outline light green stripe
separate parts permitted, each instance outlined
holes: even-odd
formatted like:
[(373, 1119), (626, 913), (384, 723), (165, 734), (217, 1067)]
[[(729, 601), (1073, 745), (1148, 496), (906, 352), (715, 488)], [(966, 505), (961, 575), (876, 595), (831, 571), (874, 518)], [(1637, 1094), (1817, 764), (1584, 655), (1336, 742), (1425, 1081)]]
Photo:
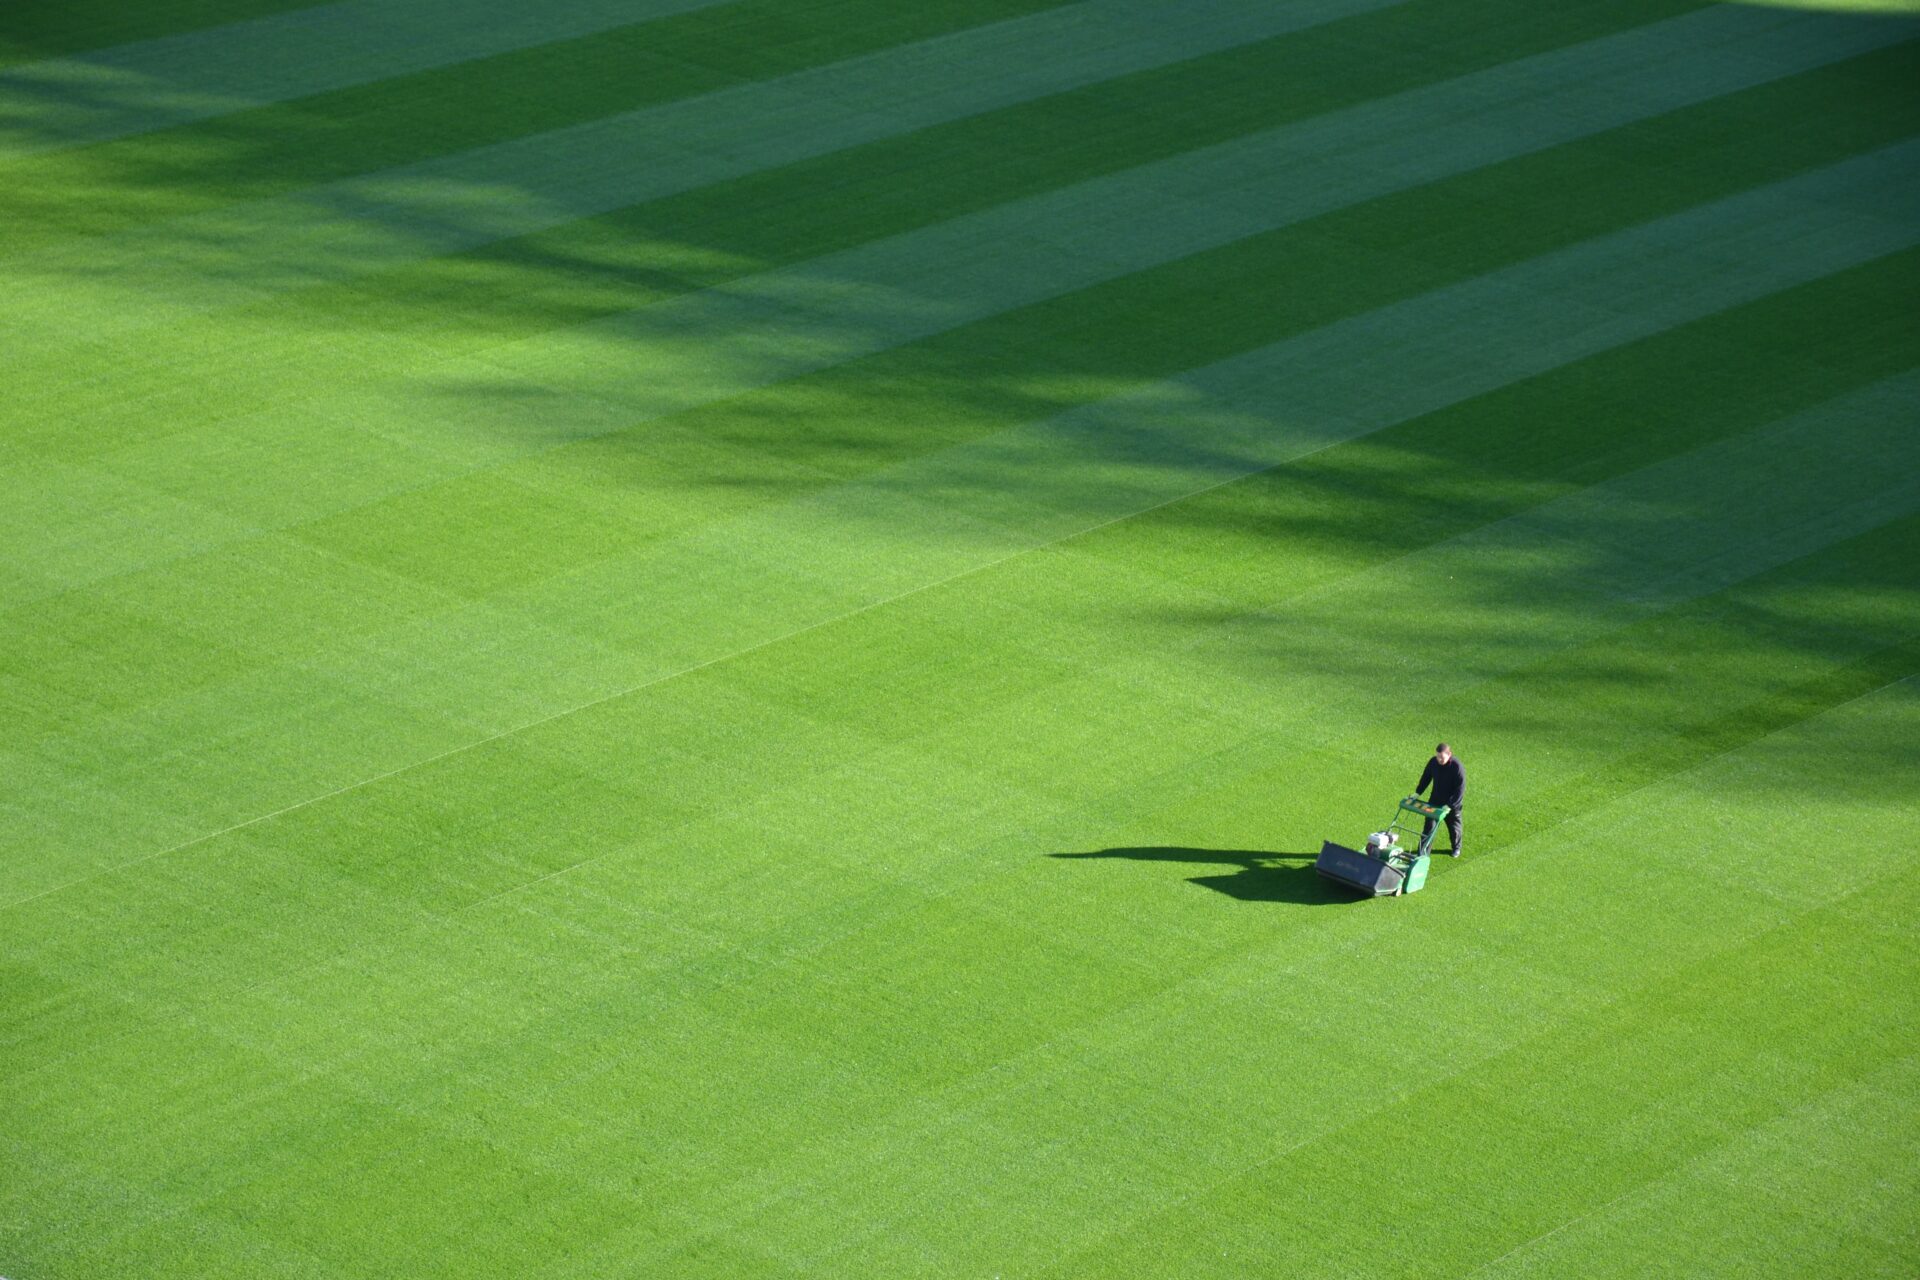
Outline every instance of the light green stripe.
[(707, 8), (727, 0), (498, 0), (438, 0), (434, 3), (352, 0), (59, 59), (28, 63), (0, 72), (0, 164), (23, 156), (162, 129), (219, 115)]
[(1307, 0), (1282, 7), (1267, 0), (1184, 0), (1175, 15), (1162, 0), (1090, 0), (1084, 3), (928, 40), (822, 67), (326, 185), (296, 195), (235, 205), (18, 259), (0, 275), (0, 330), (33, 342), (98, 338), (216, 307), (240, 305), (320, 281), (337, 281), (514, 236), (902, 133), (1400, 3), (1396, 0)]

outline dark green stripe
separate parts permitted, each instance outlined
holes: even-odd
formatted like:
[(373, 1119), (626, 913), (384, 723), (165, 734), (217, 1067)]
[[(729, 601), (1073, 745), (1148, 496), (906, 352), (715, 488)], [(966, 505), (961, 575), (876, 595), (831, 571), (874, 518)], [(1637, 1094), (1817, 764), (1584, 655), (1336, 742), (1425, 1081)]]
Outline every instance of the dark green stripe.
[(14, 0), (0, 9), (0, 68), (24, 62), (74, 54), (132, 42), (169, 36), (307, 7), (311, 0), (163, 0), (153, 3), (118, 0)]
[(889, 0), (829, 0), (803, 9), (783, 0), (746, 1), (493, 56), (47, 156), (9, 167), (0, 215), (10, 221), (7, 247), (10, 253), (353, 176), (782, 75), (1060, 5), (1068, 0), (936, 0), (902, 6)]

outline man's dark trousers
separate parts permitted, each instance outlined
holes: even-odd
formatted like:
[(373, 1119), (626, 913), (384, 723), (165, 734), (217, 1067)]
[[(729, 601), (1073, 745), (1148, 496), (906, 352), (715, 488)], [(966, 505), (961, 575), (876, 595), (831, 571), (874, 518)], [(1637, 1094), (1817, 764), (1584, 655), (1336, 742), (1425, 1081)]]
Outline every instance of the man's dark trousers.
[[(1463, 801), (1455, 801), (1446, 819), (1446, 825), (1450, 840), (1451, 851), (1457, 856), (1461, 848), (1463, 835), (1462, 810)], [(1425, 823), (1422, 840), (1422, 847), (1429, 847), (1435, 828), (1435, 820), (1429, 817)]]

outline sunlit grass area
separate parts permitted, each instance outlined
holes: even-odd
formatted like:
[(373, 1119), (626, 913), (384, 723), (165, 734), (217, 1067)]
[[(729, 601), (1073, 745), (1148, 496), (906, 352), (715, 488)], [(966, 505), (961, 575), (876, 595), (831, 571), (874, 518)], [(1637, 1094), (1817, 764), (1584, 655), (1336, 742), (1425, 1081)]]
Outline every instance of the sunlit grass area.
[[(30, 5), (0, 22), (0, 698), (7, 852), (0, 873), (0, 1277), (111, 1276), (1911, 1276), (1920, 1261), (1920, 956), (1907, 854), (1920, 762), (1920, 29), (1886, 5), (1498, 0), (635, 0)], [(1382, 827), (1442, 737), (1469, 772), (1466, 849), (1409, 898), (1362, 901), (1315, 874), (1314, 852)]]

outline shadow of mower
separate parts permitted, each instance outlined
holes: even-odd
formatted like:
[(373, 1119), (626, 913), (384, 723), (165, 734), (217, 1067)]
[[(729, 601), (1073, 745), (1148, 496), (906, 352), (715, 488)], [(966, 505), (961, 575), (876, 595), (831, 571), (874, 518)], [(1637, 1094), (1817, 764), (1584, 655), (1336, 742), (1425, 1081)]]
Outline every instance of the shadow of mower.
[(1113, 848), (1086, 852), (1060, 852), (1048, 856), (1064, 859), (1117, 859), (1221, 865), (1239, 868), (1231, 873), (1190, 877), (1189, 882), (1242, 901), (1319, 905), (1354, 902), (1357, 895), (1321, 877), (1313, 867), (1318, 854), (1244, 850), (1216, 850), (1180, 847), (1150, 846)]

